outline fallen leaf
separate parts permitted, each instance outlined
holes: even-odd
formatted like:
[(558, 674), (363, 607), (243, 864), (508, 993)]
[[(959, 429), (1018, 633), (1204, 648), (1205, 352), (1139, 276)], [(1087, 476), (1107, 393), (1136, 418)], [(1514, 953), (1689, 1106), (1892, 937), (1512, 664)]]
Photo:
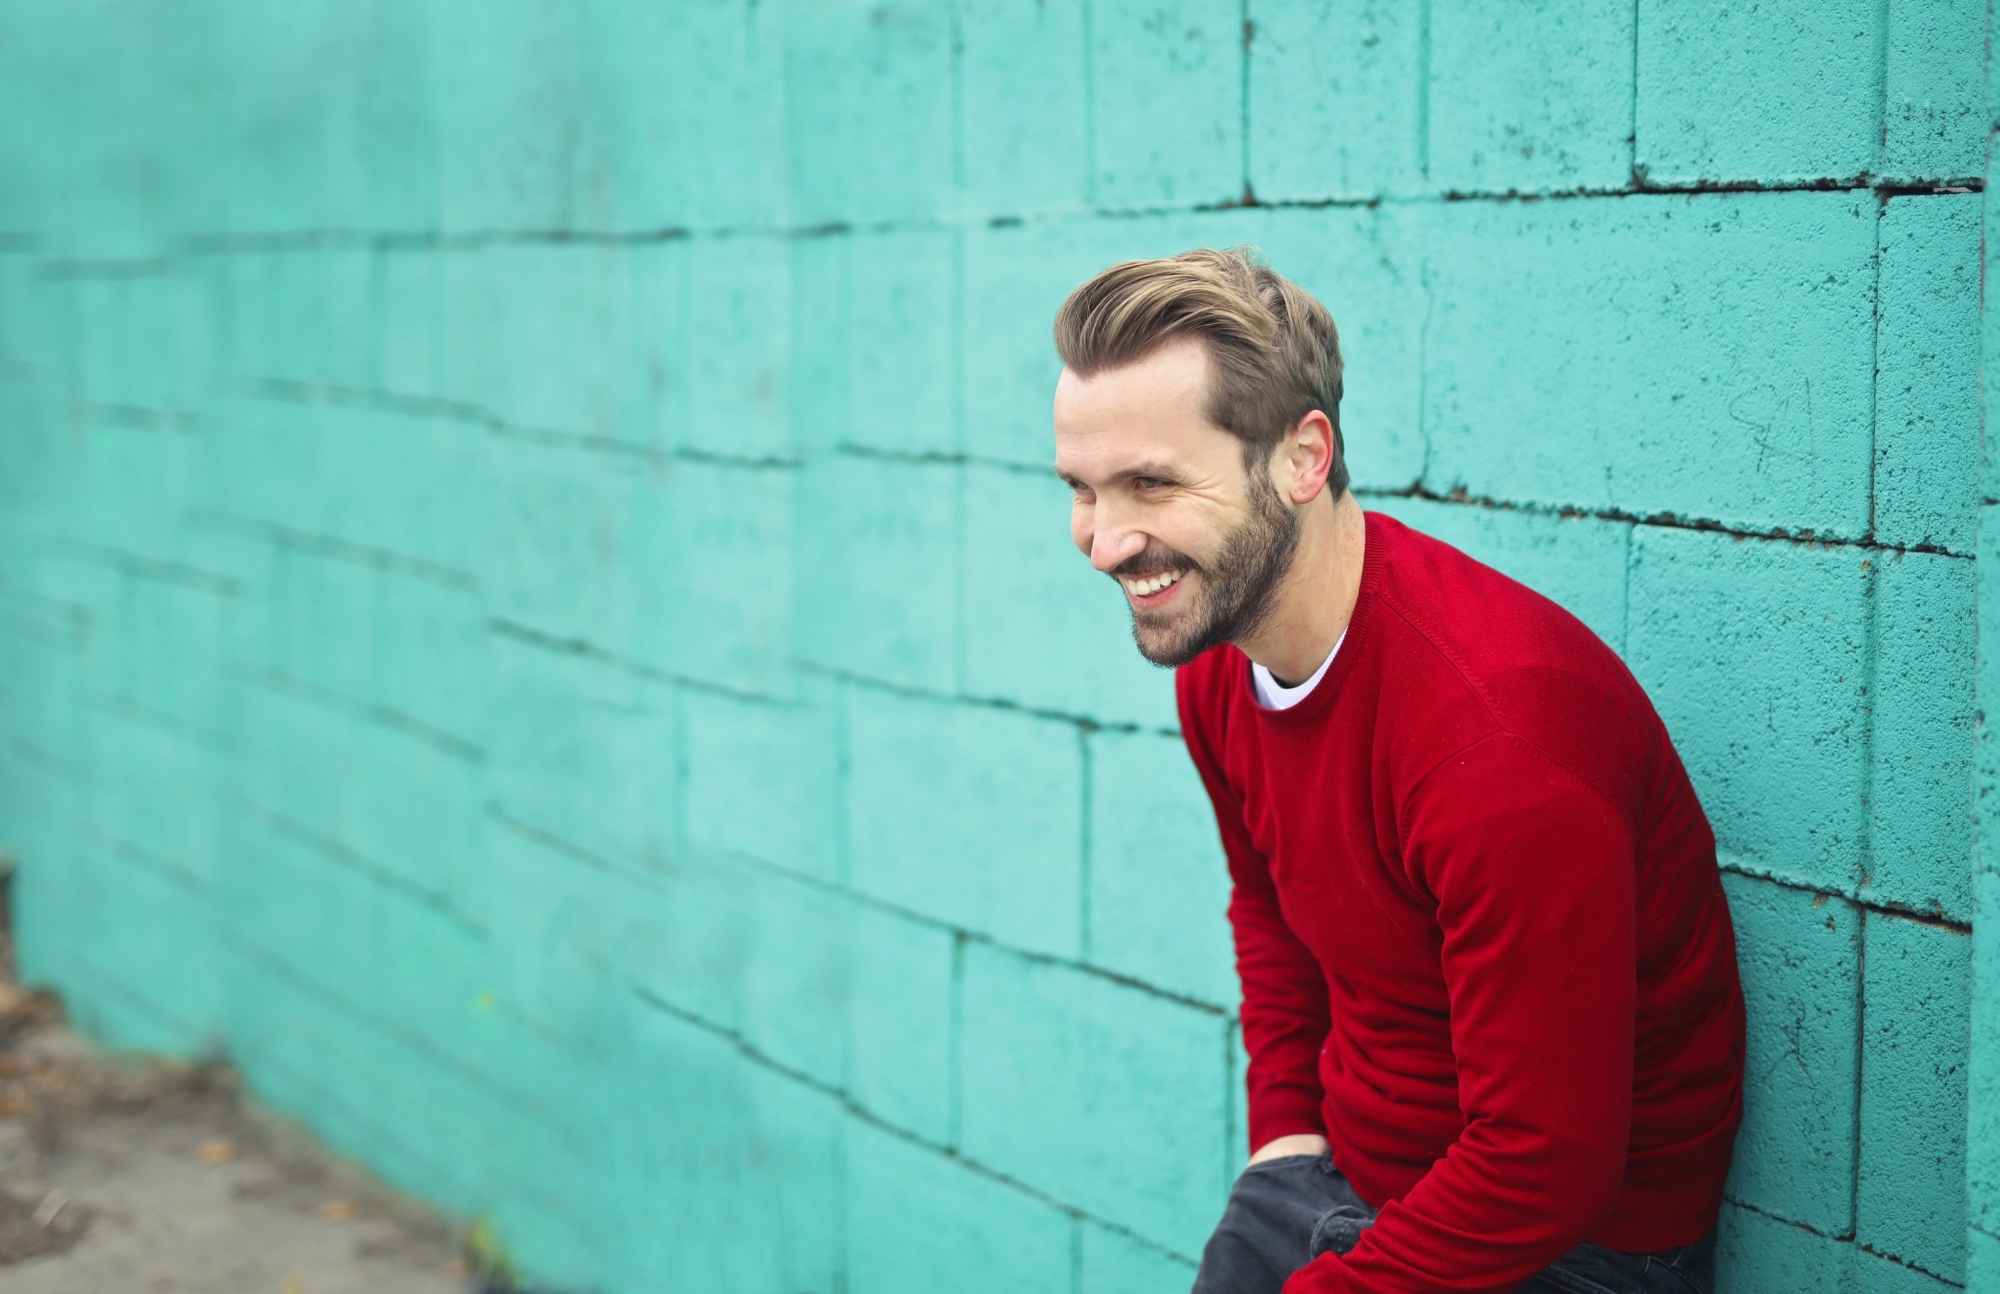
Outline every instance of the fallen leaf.
[(226, 1140), (211, 1140), (202, 1143), (197, 1152), (198, 1156), (204, 1163), (217, 1164), (230, 1161), (236, 1156), (233, 1144)]
[(323, 1219), (331, 1221), (340, 1221), (352, 1218), (355, 1213), (354, 1205), (347, 1200), (336, 1199), (327, 1201), (320, 1207), (319, 1214)]

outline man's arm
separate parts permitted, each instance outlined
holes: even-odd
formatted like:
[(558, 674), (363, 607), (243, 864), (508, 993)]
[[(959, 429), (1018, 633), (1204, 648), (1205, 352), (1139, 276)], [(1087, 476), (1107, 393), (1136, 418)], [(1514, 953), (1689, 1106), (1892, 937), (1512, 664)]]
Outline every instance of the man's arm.
[(1325, 983), (1319, 964), (1282, 918), (1265, 859), (1255, 849), (1243, 824), (1241, 804), (1222, 776), (1219, 763), (1191, 707), (1184, 675), (1177, 686), (1182, 733), (1213, 806), (1232, 881), (1228, 911), (1242, 992), (1241, 1022), (1248, 1062), (1246, 1077), (1249, 1145), (1254, 1151), (1252, 1162), (1290, 1153), (1317, 1153), (1325, 1149), (1318, 1059), (1330, 1026)]
[(1386, 1206), (1347, 1255), (1324, 1255), (1291, 1277), (1284, 1294), (1403, 1294), (1444, 1289), (1467, 1293), (1513, 1289), (1582, 1239), (1612, 1202), (1623, 1178), (1628, 1150), (1637, 987), (1634, 841), (1625, 819), (1595, 789), (1518, 738), (1502, 733), (1459, 753), (1420, 783), (1403, 815), (1406, 864), (1436, 899), (1463, 1131), (1412, 1190)]

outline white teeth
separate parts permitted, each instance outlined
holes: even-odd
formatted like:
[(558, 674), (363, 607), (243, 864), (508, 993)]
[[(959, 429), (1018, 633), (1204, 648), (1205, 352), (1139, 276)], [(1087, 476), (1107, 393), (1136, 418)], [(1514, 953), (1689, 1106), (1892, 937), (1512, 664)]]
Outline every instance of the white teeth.
[(1147, 596), (1162, 590), (1174, 583), (1181, 577), (1182, 572), (1169, 572), (1159, 576), (1145, 580), (1127, 582), (1127, 587), (1134, 596)]

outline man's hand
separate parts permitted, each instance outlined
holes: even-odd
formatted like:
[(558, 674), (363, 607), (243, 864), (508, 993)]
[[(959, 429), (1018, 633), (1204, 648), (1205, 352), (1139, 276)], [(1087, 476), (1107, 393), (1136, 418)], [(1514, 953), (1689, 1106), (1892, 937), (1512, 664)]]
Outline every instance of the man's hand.
[(1329, 1149), (1329, 1143), (1324, 1136), (1317, 1134), (1290, 1134), (1275, 1138), (1258, 1148), (1250, 1158), (1249, 1164), (1253, 1165), (1265, 1160), (1289, 1155), (1312, 1154), (1325, 1154)]

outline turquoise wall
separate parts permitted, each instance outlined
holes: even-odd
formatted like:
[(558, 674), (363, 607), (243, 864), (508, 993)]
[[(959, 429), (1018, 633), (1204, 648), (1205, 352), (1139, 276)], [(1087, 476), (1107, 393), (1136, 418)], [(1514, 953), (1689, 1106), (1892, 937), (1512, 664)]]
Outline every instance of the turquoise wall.
[(1362, 497), (1558, 596), (1628, 659), (1669, 723), (1718, 830), (1751, 1014), (1748, 1112), (1722, 1223), (1726, 1289), (1918, 1292), (2000, 1278), (2000, 943), (1974, 909), (2000, 900), (2000, 831), (1974, 828), (2000, 776), (1974, 691), (1993, 691), (2000, 584), (2000, 475), (1982, 456), (1980, 259), (1989, 127), (1983, 0), (1788, 0), (1787, 4), (1089, 0), (124, 4), (13, 0), (0, 19), (0, 842), (15, 854), (22, 963), (106, 1043), (182, 1052), (224, 1046), (258, 1093), (407, 1188), (494, 1225), (529, 1272), (577, 1289), (1154, 1291), (1182, 1287), (1242, 1154), (1240, 1054), (1214, 826), (1175, 735), (1170, 681), (1131, 650), (1118, 597), (1067, 545), (1065, 493), (1049, 475), (1050, 317), (1068, 287), (1115, 258), (1250, 241), (1329, 304), (1346, 337), (1350, 459)]

